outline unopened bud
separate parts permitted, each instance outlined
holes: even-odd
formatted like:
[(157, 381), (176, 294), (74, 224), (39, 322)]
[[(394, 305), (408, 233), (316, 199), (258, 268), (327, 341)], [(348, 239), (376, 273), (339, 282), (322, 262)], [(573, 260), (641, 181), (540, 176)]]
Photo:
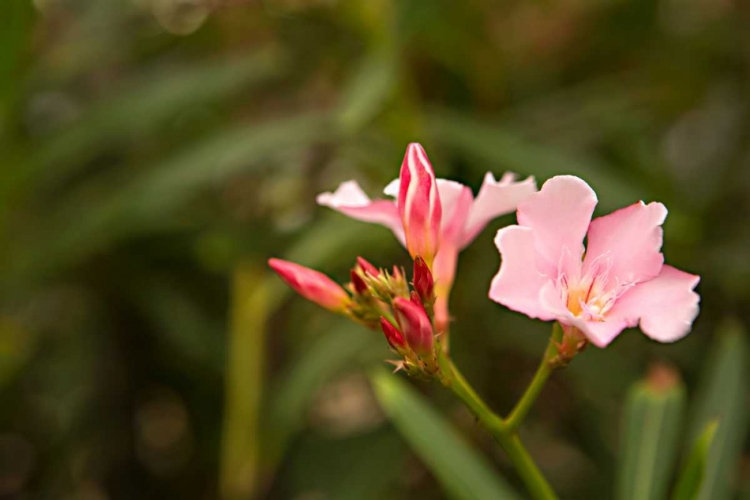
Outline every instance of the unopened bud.
[(357, 257), (357, 263), (359, 267), (364, 273), (373, 277), (377, 277), (380, 275), (380, 271), (375, 266), (365, 259), (361, 257)]
[(351, 280), (352, 286), (353, 291), (357, 294), (363, 294), (368, 291), (368, 287), (361, 275), (357, 271), (356, 269), (352, 269), (350, 273)]
[(402, 163), (397, 203), (404, 229), (406, 245), (409, 252), (414, 258), (421, 256), (430, 266), (438, 250), (442, 210), (441, 202), (433, 169), (422, 146), (416, 143), (412, 143), (408, 146), (406, 154)]
[(279, 259), (271, 258), (268, 265), (291, 287), (298, 293), (307, 299), (323, 307), (335, 312), (344, 312), (350, 301), (350, 297), (342, 287), (322, 273), (295, 263)]
[(417, 257), (414, 261), (414, 265), (413, 282), (414, 288), (423, 304), (430, 305), (435, 301), (434, 292), (434, 282), (432, 273), (426, 263), (421, 257)]
[(393, 302), (393, 307), (398, 324), (409, 347), (418, 354), (422, 356), (432, 353), (434, 344), (433, 329), (429, 317), (417, 297), (417, 301), (407, 299), (400, 297), (396, 297)]
[(385, 317), (381, 317), (380, 322), (382, 330), (390, 346), (397, 351), (403, 351), (406, 347), (406, 342), (401, 332), (389, 321)]

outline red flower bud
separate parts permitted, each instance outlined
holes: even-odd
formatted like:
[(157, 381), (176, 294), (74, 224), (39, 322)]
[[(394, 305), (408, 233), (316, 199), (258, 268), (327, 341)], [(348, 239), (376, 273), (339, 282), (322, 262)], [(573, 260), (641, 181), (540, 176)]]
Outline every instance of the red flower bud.
[(432, 353), (434, 344), (433, 329), (429, 318), (417, 296), (416, 301), (407, 299), (400, 297), (396, 297), (393, 302), (393, 307), (396, 319), (406, 341), (410, 348), (420, 355), (424, 355)]
[(413, 284), (416, 291), (423, 304), (432, 304), (434, 301), (434, 282), (432, 273), (426, 263), (421, 257), (417, 257), (414, 261)]
[(357, 257), (357, 263), (360, 269), (366, 274), (368, 274), (373, 277), (379, 277), (380, 273), (379, 269), (365, 259), (361, 257)]
[(343, 312), (350, 300), (349, 296), (343, 288), (322, 273), (295, 263), (273, 258), (269, 260), (269, 265), (288, 285), (305, 298), (323, 307), (335, 312)]
[(356, 269), (352, 269), (350, 273), (351, 280), (352, 286), (354, 290), (357, 294), (361, 294), (365, 293), (368, 289), (368, 287), (364, 280), (357, 271)]
[(406, 348), (406, 342), (401, 332), (396, 329), (386, 318), (382, 317), (380, 319), (381, 327), (389, 344), (396, 350), (402, 350)]

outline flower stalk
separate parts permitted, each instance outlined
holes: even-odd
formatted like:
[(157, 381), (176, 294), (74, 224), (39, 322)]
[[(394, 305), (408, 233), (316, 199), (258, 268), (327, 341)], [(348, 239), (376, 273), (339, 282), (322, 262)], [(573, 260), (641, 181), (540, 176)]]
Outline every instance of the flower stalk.
[(452, 362), (440, 349), (439, 360), (441, 371), (441, 383), (455, 394), (465, 405), (483, 426), (487, 429), (509, 458), (532, 497), (538, 500), (554, 500), (558, 498), (550, 485), (544, 477), (518, 436), (515, 428), (511, 428), (508, 423), (492, 411), (475, 391)]
[(556, 361), (559, 357), (558, 352), (558, 348), (563, 337), (563, 330), (560, 324), (556, 322), (553, 326), (552, 334), (542, 359), (531, 382), (522, 396), (508, 417), (505, 421), (506, 426), (510, 432), (515, 432), (524, 420), (533, 405), (536, 401), (552, 372), (560, 366)]

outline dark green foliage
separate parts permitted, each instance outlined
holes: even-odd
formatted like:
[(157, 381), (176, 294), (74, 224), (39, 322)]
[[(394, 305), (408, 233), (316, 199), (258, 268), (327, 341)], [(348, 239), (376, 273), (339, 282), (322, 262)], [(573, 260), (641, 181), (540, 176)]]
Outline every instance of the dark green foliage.
[[(4, 0), (0, 24), (0, 497), (49, 498), (217, 499), (229, 473), (237, 494), (250, 491), (258, 498), (443, 498), (446, 479), (385, 421), (364, 375), (390, 355), (380, 334), (353, 327), (294, 296), (265, 267), (267, 257), (278, 256), (311, 265), (344, 282), (358, 254), (380, 266), (411, 263), (388, 230), (355, 222), (315, 205), (315, 195), (354, 177), (375, 197), (396, 176), (407, 142), (422, 141), (439, 175), (478, 187), (485, 172), (513, 170), (543, 180), (559, 172), (580, 175), (599, 192), (599, 215), (642, 199), (663, 201), (669, 209), (664, 248), (668, 263), (701, 275), (702, 312), (690, 337), (673, 345), (659, 345), (630, 330), (604, 351), (590, 346), (567, 370), (555, 374), (521, 431), (530, 450), (562, 498), (605, 498), (616, 490), (618, 459), (631, 444), (617, 439), (628, 390), (654, 361), (667, 361), (680, 372), (688, 399), (686, 425), (677, 442), (684, 455), (663, 472), (671, 491), (706, 423), (719, 419), (698, 498), (727, 499), (749, 484), (747, 458), (747, 323), (750, 319), (750, 118), (749, 85), (750, 11), (741, 2), (697, 0), (654, 2), (379, 0)], [(503, 309), (487, 299), (488, 285), (500, 262), (492, 241), (493, 230), (514, 220), (510, 215), (492, 224), (462, 256), (453, 296), (451, 348), (457, 363), (492, 407), (503, 413), (512, 407), (543, 351), (550, 327)], [(468, 437), (487, 469), (516, 478), (489, 437), (439, 388), (422, 387), (449, 424)], [(240, 265), (253, 269), (251, 283), (238, 294), (231, 286)], [(234, 435), (249, 445), (225, 452)], [(252, 318), (230, 320), (249, 306)], [(725, 317), (736, 317), (739, 326), (723, 327)]]

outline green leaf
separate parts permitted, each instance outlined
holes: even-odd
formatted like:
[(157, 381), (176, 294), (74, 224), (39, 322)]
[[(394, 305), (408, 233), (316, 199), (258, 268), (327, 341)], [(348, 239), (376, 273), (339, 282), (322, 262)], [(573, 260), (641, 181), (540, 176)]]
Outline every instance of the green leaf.
[(679, 477), (673, 496), (673, 500), (693, 500), (698, 498), (708, 464), (708, 456), (716, 434), (717, 429), (720, 424), (717, 419), (708, 423), (695, 443), (687, 461)]
[(99, 195), (92, 201), (89, 190), (67, 199), (43, 223), (30, 232), (28, 239), (15, 238), (9, 244), (7, 262), (14, 262), (15, 279), (24, 278), (23, 274), (43, 272), (78, 262), (94, 252), (102, 250), (113, 243), (129, 236), (164, 230), (177, 211), (202, 190), (223, 182), (239, 172), (260, 168), (269, 157), (274, 158), (294, 148), (304, 147), (330, 136), (328, 115), (312, 114), (288, 118), (282, 118), (258, 125), (244, 126), (220, 132), (165, 161), (148, 168), (143, 175), (123, 184), (117, 179), (106, 179), (113, 187), (93, 186)]
[(113, 144), (136, 142), (159, 132), (165, 123), (187, 109), (228, 99), (233, 95), (279, 76), (285, 69), (285, 59), (276, 51), (262, 51), (251, 56), (233, 57), (180, 67), (122, 85), (120, 89), (111, 92), (99, 102), (95, 102), (80, 118), (39, 146), (31, 160), (32, 170), (45, 173), (47, 183), (62, 178), (85, 166), (92, 157)]
[(18, 72), (22, 65), (25, 53), (29, 51), (32, 39), (32, 29), (34, 17), (34, 7), (28, 0), (6, 0), (3, 6), (3, 14), (0, 18), (0, 75), (4, 75), (0, 80), (0, 140), (3, 136), (10, 105), (16, 96), (16, 89), (20, 87), (23, 80), (19, 77)]
[(683, 420), (685, 405), (685, 391), (677, 373), (671, 369), (663, 366), (655, 366), (646, 380), (636, 383), (629, 393), (625, 407), (625, 416), (622, 437), (622, 455), (619, 463), (617, 497), (621, 500), (644, 500), (665, 498), (669, 487), (669, 482), (678, 450), (678, 439)]
[(691, 417), (691, 442), (694, 442), (710, 422), (719, 419), (720, 423), (710, 449), (704, 479), (697, 498), (703, 500), (724, 500), (732, 497), (735, 486), (742, 449), (748, 430), (748, 401), (747, 396), (750, 390), (747, 365), (748, 361), (748, 349), (745, 330), (737, 321), (729, 320), (719, 327), (719, 335), (706, 364), (706, 371), (699, 386), (694, 412)]
[(345, 131), (355, 131), (359, 129), (369, 121), (382, 109), (383, 105), (390, 94), (396, 81), (396, 63), (394, 51), (383, 48), (367, 55), (354, 72), (352, 79), (344, 90), (339, 117), (341, 125)]
[(372, 382), (378, 399), (383, 409), (422, 461), (434, 474), (451, 497), (459, 499), (510, 499), (518, 497), (484, 459), (468, 446), (458, 433), (425, 401), (399, 377), (383, 371), (379, 371), (372, 376)]
[(602, 208), (618, 208), (642, 197), (626, 180), (622, 179), (606, 165), (593, 158), (574, 157), (558, 148), (532, 142), (521, 137), (502, 127), (481, 121), (467, 115), (443, 110), (432, 110), (427, 117), (428, 128), (436, 137), (435, 141), (465, 152), (469, 157), (480, 161), (484, 171), (489, 170), (499, 174), (503, 170), (509, 170), (528, 175), (532, 174), (542, 179), (562, 174), (570, 174), (579, 176), (591, 184), (600, 196)]

